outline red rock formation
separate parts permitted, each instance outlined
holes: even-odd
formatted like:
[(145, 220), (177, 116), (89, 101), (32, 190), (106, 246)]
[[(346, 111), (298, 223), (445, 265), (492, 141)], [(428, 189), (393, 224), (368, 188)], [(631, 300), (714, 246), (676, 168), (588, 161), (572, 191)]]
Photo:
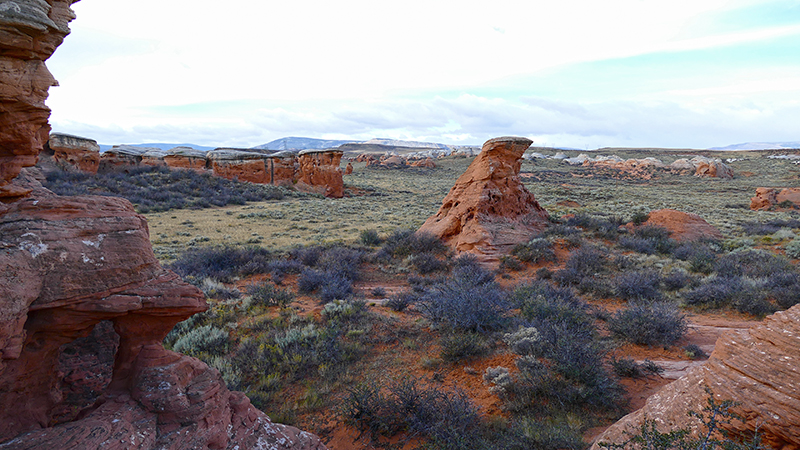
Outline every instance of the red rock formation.
[(223, 177), (229, 179), (237, 179), (240, 181), (245, 181), (262, 184), (269, 184), (271, 180), (265, 163), (266, 155), (260, 153), (221, 149), (218, 149), (208, 152), (208, 157), (214, 175)]
[(179, 146), (168, 150), (166, 155), (164, 157), (164, 161), (168, 167), (173, 168), (189, 169), (204, 173), (207, 167), (207, 151), (196, 150), (190, 147), (183, 147)]
[(697, 156), (690, 161), (696, 168), (695, 176), (699, 176), (721, 178), (731, 179), (734, 175), (733, 170), (719, 159), (709, 158)]
[(110, 149), (101, 154), (99, 172), (104, 172), (124, 170), (141, 165), (143, 156), (147, 151), (154, 150), (153, 148), (138, 147), (127, 145), (115, 145)]
[(141, 163), (144, 166), (152, 166), (167, 167), (166, 163), (164, 159), (166, 155), (165, 151), (158, 149), (150, 149), (143, 153)]
[(348, 162), (344, 172), (344, 175), (349, 175), (353, 173), (353, 167), (352, 163)]
[(48, 145), (49, 149), (53, 152), (53, 158), (56, 165), (63, 170), (68, 171), (77, 171), (92, 174), (97, 173), (100, 161), (100, 148), (95, 140), (59, 133), (52, 133), (49, 138)]
[(276, 185), (290, 187), (296, 183), (299, 177), (299, 166), (297, 153), (289, 151), (283, 151), (268, 155), (267, 163), (268, 165), (267, 169), (270, 174), (270, 183)]
[(697, 433), (698, 420), (688, 415), (688, 411), (701, 412), (708, 397), (704, 387), (709, 388), (718, 401), (732, 400), (740, 403), (733, 411), (746, 419), (746, 423), (736, 421), (722, 426), (736, 433), (752, 432), (758, 426), (765, 444), (777, 449), (794, 450), (800, 448), (800, 434), (797, 429), (800, 422), (800, 373), (797, 366), (797, 359), (800, 354), (800, 305), (768, 317), (761, 324), (746, 331), (731, 332), (719, 338), (714, 351), (706, 364), (690, 370), (688, 374), (665, 387), (647, 400), (643, 408), (624, 417), (597, 438), (592, 450), (598, 450), (600, 442), (621, 443), (625, 438), (624, 431), (635, 432), (645, 418), (655, 421), (660, 431), (691, 427)]
[(704, 239), (722, 239), (723, 235), (718, 229), (707, 222), (698, 215), (670, 209), (663, 209), (650, 212), (645, 225), (654, 225), (662, 227), (666, 229), (670, 232), (670, 237), (678, 241), (696, 241)]
[(423, 224), (419, 231), (432, 234), (442, 239), (456, 251), (473, 253), (483, 262), (496, 263), (500, 256), (509, 252), (514, 245), (528, 241), (532, 235), (544, 228), (549, 216), (519, 179), (522, 155), (532, 142), (528, 139), (516, 137), (502, 137), (489, 140), (484, 144), (481, 152), (457, 181), (444, 200), (441, 209)]
[(344, 190), (342, 177), (342, 173), (339, 167), (343, 152), (338, 150), (326, 149), (328, 150), (304, 150), (299, 153), (299, 165), (300, 167), (297, 187), (303, 190), (319, 193), (332, 198), (340, 198), (344, 196)]
[(409, 165), (413, 167), (433, 168), (437, 167), (434, 161), (431, 157), (429, 157), (424, 159), (414, 161), (409, 163)]
[[(196, 359), (164, 350), (160, 342), (176, 323), (206, 308), (202, 293), (159, 265), (150, 246), (146, 221), (127, 200), (109, 197), (59, 197), (43, 188), (25, 167), (35, 161), (46, 137), (46, 109), (42, 104), (48, 84), (31, 89), (31, 71), (46, 70), (41, 63), (61, 41), (71, 17), (71, 0), (4, 2), (0, 24), (3, 46), (0, 96), (28, 90), (29, 95), (2, 97), (2, 122), (9, 118), (18, 121), (0, 130), (1, 186), (4, 203), (0, 203), (0, 406), (0, 449), (108, 449), (287, 448), (323, 449), (318, 439), (291, 427), (272, 424), (266, 416), (254, 408), (243, 394), (228, 392), (218, 372)], [(114, 329), (100, 330), (92, 353), (115, 354), (112, 375), (97, 377), (99, 381), (82, 385), (77, 381), (102, 362), (85, 364), (62, 355), (66, 348), (81, 349), (85, 345), (76, 343), (108, 320)], [(78, 416), (68, 405), (83, 409), (90, 391), (106, 390), (102, 397)]]
[(756, 189), (755, 196), (751, 198), (750, 208), (753, 210), (788, 210), (800, 208), (800, 188), (785, 188), (780, 190), (773, 188), (760, 187)]
[(44, 63), (69, 32), (68, 23), (75, 17), (70, 8), (72, 0), (60, 0), (48, 2), (6, 2), (0, 17), (0, 93), (0, 200), (27, 195), (30, 191), (13, 184), (12, 180), (19, 174), (22, 168), (34, 166), (40, 151), (49, 138), (50, 127), (48, 121), (50, 112), (44, 102), (48, 95), (48, 89), (57, 83)]

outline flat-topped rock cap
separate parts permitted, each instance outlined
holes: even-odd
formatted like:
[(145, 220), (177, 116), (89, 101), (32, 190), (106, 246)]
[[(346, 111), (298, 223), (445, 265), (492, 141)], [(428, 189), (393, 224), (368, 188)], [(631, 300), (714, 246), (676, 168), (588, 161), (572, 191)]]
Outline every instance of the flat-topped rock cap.
[(533, 142), (532, 140), (524, 137), (512, 136), (503, 136), (501, 137), (494, 138), (487, 140), (483, 145), (483, 149), (487, 146), (492, 146), (501, 143), (509, 143), (525, 145), (530, 146)]
[(132, 156), (142, 156), (144, 153), (155, 150), (155, 151), (159, 151), (160, 149), (153, 147), (139, 147), (128, 145), (115, 145), (104, 153), (109, 154), (114, 154)]
[(330, 148), (332, 149), (308, 149), (302, 150), (297, 154), (301, 156), (306, 154), (323, 153), (336, 153), (343, 154), (343, 151), (336, 149)]
[(206, 151), (194, 149), (195, 148), (184, 146), (179, 146), (171, 148), (165, 153), (169, 156), (181, 156), (190, 157), (205, 158), (208, 152)]
[(50, 133), (49, 138), (50, 142), (59, 142), (75, 140), (80, 141), (92, 142), (97, 144), (96, 140), (80, 136), (64, 133)]
[(270, 156), (260, 153), (240, 150), (224, 149), (215, 149), (207, 153), (208, 158), (215, 161), (234, 160), (249, 160), (264, 159)]

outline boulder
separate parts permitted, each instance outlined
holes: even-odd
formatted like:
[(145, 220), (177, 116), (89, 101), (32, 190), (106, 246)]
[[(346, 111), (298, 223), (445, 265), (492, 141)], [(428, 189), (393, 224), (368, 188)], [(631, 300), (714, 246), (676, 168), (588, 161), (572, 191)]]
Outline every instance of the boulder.
[(441, 208), (423, 224), (419, 231), (439, 237), (457, 252), (473, 253), (485, 264), (496, 264), (501, 256), (509, 252), (517, 244), (525, 242), (547, 225), (549, 216), (520, 181), (521, 156), (533, 141), (519, 137), (502, 137), (489, 140), (484, 144), (480, 153), (460, 177), (444, 199)]
[(48, 121), (50, 110), (45, 104), (49, 87), (58, 84), (44, 63), (69, 32), (68, 24), (75, 17), (70, 7), (72, 0), (5, 2), (0, 15), (0, 104), (0, 199), (18, 198), (29, 194), (30, 190), (20, 187), (12, 182), (24, 167), (31, 167), (36, 164), (38, 155), (49, 138), (50, 128)]
[(643, 408), (622, 418), (597, 438), (592, 449), (598, 450), (601, 442), (620, 443), (626, 439), (625, 433), (639, 430), (644, 419), (653, 420), (661, 432), (689, 427), (695, 436), (700, 430), (698, 419), (689, 415), (689, 410), (700, 414), (707, 403), (707, 388), (717, 401), (732, 400), (739, 403), (732, 411), (747, 419), (745, 423), (736, 420), (720, 426), (736, 434), (751, 434), (757, 426), (765, 444), (777, 449), (793, 450), (800, 448), (800, 434), (797, 427), (800, 422), (800, 372), (797, 367), (797, 358), (800, 353), (800, 304), (788, 310), (771, 315), (760, 324), (750, 329), (731, 332), (720, 337), (711, 356), (705, 364), (692, 369), (683, 377), (666, 386), (647, 400)]
[(734, 175), (733, 169), (726, 165), (718, 158), (709, 158), (701, 156), (696, 156), (689, 161), (694, 165), (696, 171), (694, 176), (731, 179)]
[(348, 162), (344, 172), (344, 175), (349, 175), (353, 173), (353, 167), (352, 163)]
[(298, 188), (306, 191), (318, 193), (333, 198), (340, 198), (344, 196), (344, 189), (342, 177), (342, 173), (339, 167), (343, 152), (339, 150), (326, 149), (328, 150), (304, 150), (299, 153), (299, 176), (297, 184)]
[(676, 160), (667, 166), (670, 169), (678, 172), (691, 171), (696, 171), (695, 165), (691, 163), (688, 159), (684, 158)]
[(144, 154), (149, 151), (160, 151), (160, 149), (147, 147), (139, 147), (128, 145), (116, 145), (102, 153), (100, 161), (99, 172), (103, 172), (124, 170), (141, 165)]
[(751, 198), (750, 208), (753, 210), (790, 210), (800, 208), (800, 188), (784, 188), (780, 190), (773, 188), (760, 187), (756, 189), (755, 196)]
[(670, 233), (670, 237), (678, 241), (685, 242), (692, 242), (706, 239), (717, 240), (723, 239), (722, 233), (715, 227), (711, 225), (698, 215), (670, 209), (663, 209), (659, 210), (651, 211), (645, 224), (659, 226), (667, 229)]
[(207, 151), (197, 150), (191, 147), (179, 146), (168, 150), (164, 156), (164, 161), (167, 166), (171, 168), (188, 169), (194, 170), (200, 172), (206, 171), (207, 167)]
[(433, 158), (429, 157), (427, 157), (427, 158), (410, 162), (409, 165), (413, 167), (431, 168), (435, 168), (436, 166), (435, 162), (434, 162)]
[(100, 161), (100, 147), (95, 140), (61, 133), (51, 133), (49, 138), (48, 145), (49, 149), (53, 152), (53, 159), (56, 165), (63, 170), (67, 171), (80, 172), (91, 174), (96, 174), (98, 170)]

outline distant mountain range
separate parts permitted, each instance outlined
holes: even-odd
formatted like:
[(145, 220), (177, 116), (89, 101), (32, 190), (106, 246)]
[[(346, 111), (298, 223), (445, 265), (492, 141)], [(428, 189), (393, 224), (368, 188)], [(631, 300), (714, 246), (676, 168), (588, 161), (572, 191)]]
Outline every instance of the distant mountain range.
[[(214, 149), (218, 147), (203, 146), (194, 144), (185, 144), (163, 143), (143, 143), (141, 144), (128, 144), (134, 147), (149, 147), (158, 148), (165, 151), (179, 146), (191, 147), (197, 150), (205, 151), (209, 151)], [(100, 144), (101, 152), (105, 152), (113, 147), (112, 145)]]
[(394, 147), (421, 148), (450, 149), (456, 147), (451, 145), (427, 142), (398, 140), (382, 138), (374, 138), (366, 141), (348, 140), (328, 140), (299, 137), (287, 137), (272, 141), (268, 143), (253, 147), (253, 149), (284, 150), (321, 149), (334, 148), (346, 144), (357, 144), (380, 145)]
[(778, 150), (783, 149), (800, 149), (800, 141), (796, 141), (792, 142), (752, 142), (729, 145), (724, 147), (713, 147), (708, 150), (725, 150), (729, 151), (746, 150), (770, 150), (774, 149)]

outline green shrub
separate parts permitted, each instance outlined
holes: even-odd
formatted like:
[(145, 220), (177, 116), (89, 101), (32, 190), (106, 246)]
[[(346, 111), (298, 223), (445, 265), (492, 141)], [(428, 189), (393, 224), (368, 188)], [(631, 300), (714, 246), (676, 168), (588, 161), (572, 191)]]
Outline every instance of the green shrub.
[(359, 240), (361, 244), (366, 246), (373, 247), (380, 245), (383, 241), (379, 236), (377, 230), (370, 229), (368, 230), (362, 230), (359, 235)]
[(251, 299), (250, 305), (257, 306), (270, 307), (275, 306), (284, 307), (294, 299), (294, 295), (291, 291), (278, 289), (274, 284), (266, 282), (262, 282), (247, 286), (247, 292)]
[(205, 325), (191, 330), (177, 339), (172, 348), (174, 351), (192, 356), (199, 356), (204, 354), (217, 355), (221, 355), (227, 352), (229, 345), (229, 337), (227, 332), (211, 325)]
[(793, 239), (784, 246), (784, 250), (787, 256), (793, 259), (800, 259), (800, 237), (796, 237)]
[(486, 353), (488, 349), (483, 337), (476, 333), (453, 333), (451, 334), (445, 334), (441, 339), (441, 348), (440, 357), (444, 360), (450, 362), (455, 362), (476, 357)]
[(556, 258), (552, 243), (546, 239), (542, 238), (537, 238), (523, 244), (519, 244), (512, 249), (511, 254), (515, 256), (521, 261), (526, 262), (537, 263), (543, 261), (554, 261)]

